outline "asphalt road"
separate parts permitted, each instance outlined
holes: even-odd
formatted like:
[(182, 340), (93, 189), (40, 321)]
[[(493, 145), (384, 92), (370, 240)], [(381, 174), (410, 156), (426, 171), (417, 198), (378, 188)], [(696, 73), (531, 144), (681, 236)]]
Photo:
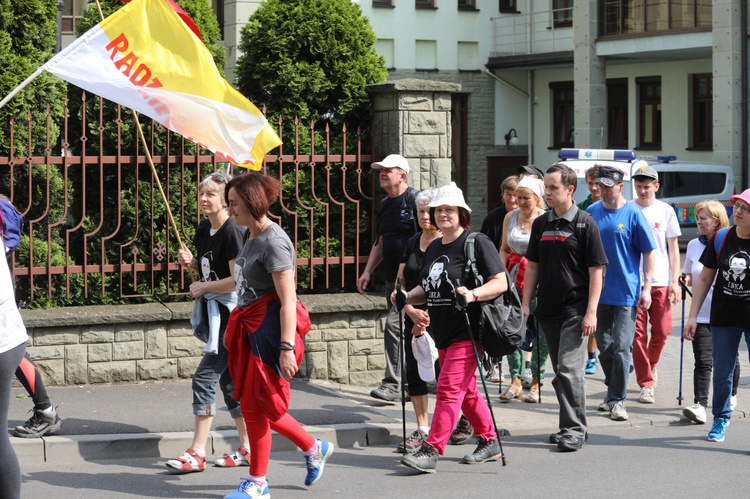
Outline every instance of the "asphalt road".
[[(292, 452), (273, 453), (268, 474), (273, 498), (385, 498), (542, 497), (568, 498), (597, 497), (683, 498), (691, 497), (747, 498), (747, 471), (750, 460), (750, 421), (745, 418), (732, 421), (724, 443), (706, 442), (709, 425), (681, 425), (607, 428), (591, 435), (587, 445), (576, 453), (561, 453), (545, 442), (547, 435), (530, 435), (503, 439), (509, 466), (504, 467), (498, 462), (472, 466), (459, 464), (460, 458), (473, 449), (473, 445), (449, 446), (434, 475), (418, 475), (398, 463), (400, 456), (389, 447), (350, 448), (336, 451), (326, 467), (324, 477), (308, 490), (303, 484), (305, 470), (301, 454)], [(159, 458), (146, 458), (124, 461), (109, 461), (24, 465), (23, 498), (55, 497), (61, 499), (105, 497), (109, 499), (140, 498), (218, 498), (234, 489), (243, 470), (210, 468), (201, 473), (178, 475), (170, 473)]]

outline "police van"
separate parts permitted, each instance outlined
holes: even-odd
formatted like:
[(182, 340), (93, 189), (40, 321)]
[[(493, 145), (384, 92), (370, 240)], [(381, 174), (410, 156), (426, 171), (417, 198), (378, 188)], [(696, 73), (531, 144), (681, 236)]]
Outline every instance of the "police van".
[(631, 150), (561, 149), (558, 154), (558, 158), (575, 171), (578, 177), (578, 184), (574, 197), (576, 203), (585, 200), (589, 193), (585, 176), (587, 169), (597, 164), (617, 167), (624, 172), (624, 184), (623, 195), (628, 201), (634, 197), (634, 188), (632, 184), (632, 171), (644, 160), (658, 172), (660, 187), (656, 194), (656, 198), (674, 207), (683, 234), (679, 239), (680, 245), (684, 247), (688, 241), (698, 236), (694, 208), (696, 203), (709, 199), (717, 199), (727, 207), (727, 213), (730, 218), (733, 210), (729, 198), (736, 193), (736, 185), (732, 168), (727, 165), (700, 162), (678, 161), (676, 156), (639, 157)]
[(620, 169), (623, 173), (623, 197), (627, 200), (633, 199), (633, 188), (631, 180), (631, 172), (633, 163), (637, 161), (636, 154), (630, 150), (579, 149), (563, 148), (558, 152), (558, 158), (577, 173), (578, 183), (574, 196), (574, 203), (583, 202), (589, 194), (585, 175), (587, 170), (595, 165), (611, 166)]

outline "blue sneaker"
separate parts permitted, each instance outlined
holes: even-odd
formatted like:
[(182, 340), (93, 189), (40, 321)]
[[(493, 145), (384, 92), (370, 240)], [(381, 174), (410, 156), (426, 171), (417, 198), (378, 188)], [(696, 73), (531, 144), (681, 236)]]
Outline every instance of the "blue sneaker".
[(709, 431), (707, 441), (720, 442), (724, 441), (727, 427), (729, 424), (729, 420), (717, 416), (714, 420), (711, 430)]
[(264, 484), (260, 484), (249, 479), (249, 477), (243, 477), (237, 489), (224, 497), (224, 499), (246, 499), (250, 498), (257, 499), (270, 499), (270, 495), (267, 480)]
[(585, 374), (590, 375), (596, 374), (598, 369), (598, 362), (596, 358), (591, 358), (587, 360), (585, 368)]
[(332, 443), (324, 441), (318, 438), (316, 441), (317, 447), (315, 454), (305, 457), (307, 465), (307, 475), (304, 483), (306, 486), (310, 486), (316, 482), (321, 477), (323, 473), (325, 463), (334, 450), (334, 446)]

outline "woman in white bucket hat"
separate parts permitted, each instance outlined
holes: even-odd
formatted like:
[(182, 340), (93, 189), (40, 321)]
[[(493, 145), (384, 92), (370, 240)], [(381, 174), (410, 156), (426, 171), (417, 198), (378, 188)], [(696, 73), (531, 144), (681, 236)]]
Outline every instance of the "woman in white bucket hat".
[(440, 373), (437, 382), (437, 398), (430, 433), (418, 451), (401, 459), (401, 463), (424, 473), (435, 473), (439, 455), (443, 454), (445, 447), (462, 411), (474, 428), (478, 445), (472, 454), (465, 456), (462, 461), (466, 465), (498, 460), (502, 454), (488, 406), (477, 389), (475, 371), (477, 367), (472, 344), (463, 311), (456, 307), (456, 298), (459, 293), (469, 304), (468, 313), (473, 316), (479, 313), (479, 307), (474, 302), (494, 299), (507, 289), (504, 266), (492, 241), (481, 233), (476, 236), (476, 264), (485, 284), (472, 290), (467, 289), (462, 282), (466, 258), (463, 246), (470, 231), (471, 209), (465, 202), (462, 191), (452, 183), (439, 189), (436, 198), (429, 204), (432, 223), (442, 231), (442, 237), (432, 242), (425, 252), (424, 265), (421, 272), (422, 283), (403, 295), (407, 304), (427, 304), (430, 328), (439, 353)]

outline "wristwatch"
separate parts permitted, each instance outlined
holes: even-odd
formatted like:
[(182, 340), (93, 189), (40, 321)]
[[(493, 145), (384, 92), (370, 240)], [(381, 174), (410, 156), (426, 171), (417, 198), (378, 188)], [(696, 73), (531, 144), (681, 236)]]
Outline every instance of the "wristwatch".
[(474, 297), (474, 301), (479, 301), (479, 294), (477, 290), (475, 288), (473, 291), (472, 289), (472, 294)]

